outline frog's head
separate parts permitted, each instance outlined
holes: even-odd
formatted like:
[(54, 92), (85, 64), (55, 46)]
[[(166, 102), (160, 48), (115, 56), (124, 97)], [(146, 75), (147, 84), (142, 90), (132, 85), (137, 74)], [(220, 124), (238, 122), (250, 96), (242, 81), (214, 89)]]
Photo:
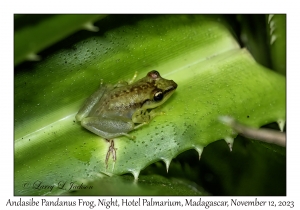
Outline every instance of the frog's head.
[(151, 84), (152, 88), (150, 95), (150, 99), (144, 102), (143, 107), (143, 108), (148, 109), (152, 109), (157, 107), (164, 103), (169, 97), (173, 94), (177, 87), (177, 84), (172, 80), (168, 80), (161, 77), (158, 71), (154, 70), (152, 70), (146, 75), (147, 82)]

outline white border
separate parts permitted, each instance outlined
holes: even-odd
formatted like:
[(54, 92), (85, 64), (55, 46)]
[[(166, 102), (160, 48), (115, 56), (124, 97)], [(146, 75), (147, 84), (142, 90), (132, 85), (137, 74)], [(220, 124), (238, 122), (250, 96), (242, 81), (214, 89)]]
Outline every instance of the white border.
[[(162, 0), (142, 1), (88, 1), (78, 2), (57, 0), (47, 1), (27, 0), (29, 1), (1, 1), (0, 5), (1, 11), (1, 71), (1, 105), (2, 113), (1, 128), (2, 134), (1, 143), (1, 168), (2, 176), (0, 202), (1, 210), (4, 206), (9, 198), (16, 200), (20, 197), (13, 197), (13, 106), (13, 33), (13, 13), (103, 13), (107, 14), (118, 13), (195, 13), (199, 14), (204, 13), (285, 13), (287, 14), (287, 70), (287, 117), (288, 121), (287, 136), (287, 197), (258, 197), (259, 200), (277, 201), (281, 200), (288, 201), (297, 201), (296, 197), (300, 186), (299, 181), (300, 174), (298, 157), (299, 149), (299, 124), (299, 90), (298, 86), (299, 82), (299, 24), (299, 19), (298, 6), (296, 1), (277, 1), (271, 0), (265, 1), (257, 0), (247, 1), (233, 0), (225, 2), (224, 0), (192, 1), (160, 1)], [(230, 197), (208, 197), (204, 200), (228, 200), (233, 199)], [(255, 197), (236, 197), (236, 199), (243, 200), (253, 200)], [(78, 197), (64, 197), (64, 200), (78, 200)], [(84, 197), (84, 199), (91, 200), (96, 200), (99, 198), (93, 197)], [(181, 197), (168, 197), (173, 200), (185, 199)], [(157, 199), (166, 200), (166, 197), (154, 197)], [(262, 209), (274, 209), (274, 207), (265, 207)], [(56, 200), (55, 197), (46, 198), (50, 200)], [(34, 199), (41, 199), (45, 197), (34, 197)], [(22, 197), (26, 200), (32, 197)], [(123, 207), (126, 209), (131, 209), (131, 207)], [(210, 208), (217, 209), (215, 206)], [(119, 200), (123, 197), (117, 197)], [(300, 205), (296, 202), (296, 206)]]

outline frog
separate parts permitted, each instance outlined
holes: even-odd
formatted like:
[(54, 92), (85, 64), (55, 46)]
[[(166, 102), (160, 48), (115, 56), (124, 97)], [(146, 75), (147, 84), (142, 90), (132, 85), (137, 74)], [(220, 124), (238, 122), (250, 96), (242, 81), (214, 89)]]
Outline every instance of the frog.
[(114, 139), (121, 136), (126, 136), (131, 139), (135, 139), (135, 136), (132, 136), (128, 133), (141, 127), (147, 124), (156, 116), (162, 114), (155, 111), (155, 109), (167, 101), (177, 88), (177, 84), (173, 80), (169, 80), (161, 77), (159, 71), (153, 70), (146, 74), (146, 76), (136, 81), (134, 81), (137, 75), (137, 71), (132, 79), (127, 82), (121, 81), (114, 85), (112, 84), (104, 84), (101, 82), (100, 87), (88, 98), (75, 116), (77, 122), (80, 122), (82, 127), (101, 137), (111, 144), (106, 155), (105, 162), (107, 169), (109, 156), (112, 155), (113, 161), (116, 162), (116, 148), (114, 146)]

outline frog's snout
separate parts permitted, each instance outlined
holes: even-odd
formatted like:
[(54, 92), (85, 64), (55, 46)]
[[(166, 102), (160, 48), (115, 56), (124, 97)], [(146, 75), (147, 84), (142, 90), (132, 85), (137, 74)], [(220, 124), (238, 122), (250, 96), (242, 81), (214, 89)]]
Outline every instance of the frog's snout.
[(178, 87), (177, 83), (176, 83), (172, 80), (170, 80), (172, 84), (170, 88), (170, 90), (174, 90), (177, 89), (177, 85)]
[(172, 80), (174, 84), (174, 89), (177, 89), (177, 85), (178, 87), (177, 83), (176, 83)]

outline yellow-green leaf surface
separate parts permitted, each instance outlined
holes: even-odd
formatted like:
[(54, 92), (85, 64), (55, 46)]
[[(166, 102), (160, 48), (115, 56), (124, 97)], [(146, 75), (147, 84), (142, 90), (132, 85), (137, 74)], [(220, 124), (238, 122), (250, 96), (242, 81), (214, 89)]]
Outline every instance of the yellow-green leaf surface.
[[(228, 29), (227, 25), (218, 16), (188, 15), (112, 15), (94, 24), (100, 28), (99, 32), (78, 32), (64, 42), (68, 43), (60, 48), (56, 49), (40, 62), (19, 66), (15, 74), (15, 117), (15, 195), (43, 195), (66, 193), (58, 187), (60, 182), (70, 183), (81, 179), (94, 179), (102, 173), (118, 175), (131, 172), (137, 179), (140, 171), (148, 165), (162, 159), (168, 167), (172, 159), (182, 152), (191, 149), (196, 149), (200, 156), (205, 145), (224, 138), (231, 144), (236, 134), (217, 120), (220, 115), (230, 115), (244, 124), (256, 127), (280, 120), (285, 120), (285, 78), (278, 74), (257, 64), (245, 49), (241, 49)], [(134, 72), (138, 70), (138, 78), (144, 77), (152, 69), (158, 70), (162, 77), (173, 80), (178, 84), (178, 88), (169, 100), (158, 109), (166, 113), (157, 117), (147, 125), (129, 134), (136, 136), (135, 141), (124, 137), (116, 138), (117, 158), (115, 165), (111, 159), (107, 169), (104, 162), (109, 145), (106, 141), (81, 127), (75, 120), (75, 115), (86, 98), (98, 88), (102, 78), (105, 83), (114, 83), (132, 78)], [(48, 185), (55, 186), (52, 190), (41, 188)]]

